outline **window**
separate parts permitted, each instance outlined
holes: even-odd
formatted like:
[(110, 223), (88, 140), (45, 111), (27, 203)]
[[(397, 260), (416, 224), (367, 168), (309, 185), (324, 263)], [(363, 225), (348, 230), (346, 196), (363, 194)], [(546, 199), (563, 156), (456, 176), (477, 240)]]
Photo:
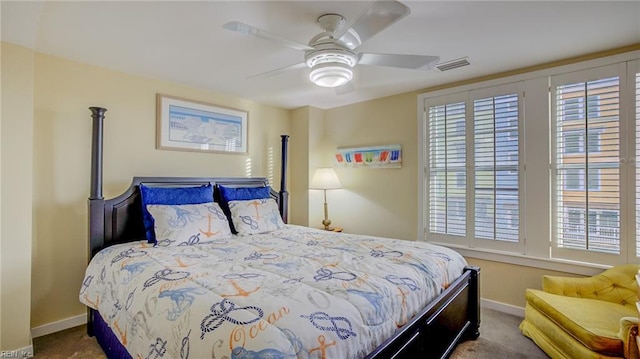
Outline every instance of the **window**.
[(600, 152), (600, 135), (601, 129), (590, 129), (588, 135), (588, 151), (591, 153)]
[(583, 249), (584, 245), (585, 231), (590, 237), (591, 242), (590, 244), (593, 249), (604, 252), (610, 251), (616, 248), (618, 242), (620, 225), (619, 218), (619, 213), (615, 211), (599, 210), (589, 210), (587, 217), (583, 208), (573, 208), (567, 207), (562, 220), (562, 231), (564, 235), (564, 246), (568, 248), (579, 249)]
[[(556, 147), (555, 156), (556, 190), (552, 198), (556, 211), (556, 229), (554, 233), (555, 245), (558, 249), (578, 249), (587, 251), (620, 254), (620, 243), (618, 217), (620, 210), (620, 136), (619, 97), (620, 82), (618, 76), (603, 76), (592, 80), (580, 81), (572, 81), (559, 76), (553, 83), (554, 122)], [(608, 225), (600, 225), (602, 216), (606, 216)], [(559, 256), (578, 255), (558, 251)], [(612, 222), (616, 224), (616, 228), (611, 227)], [(576, 213), (580, 213), (579, 220)]]
[(429, 137), (429, 214), (430, 232), (435, 233), (462, 236), (466, 235), (466, 175), (465, 106), (465, 102), (459, 102), (438, 106), (434, 106), (429, 109), (429, 126), (430, 130)]
[(568, 131), (564, 139), (564, 150), (565, 154), (569, 154), (580, 153), (584, 151), (583, 138), (579, 131)]
[(581, 185), (583, 184), (580, 177), (582, 170), (576, 169), (567, 169), (564, 174), (564, 188), (567, 190), (579, 190), (584, 188)]
[[(427, 117), (426, 121), (428, 162), (428, 217), (428, 235), (446, 238), (450, 241), (490, 241), (496, 243), (520, 243), (520, 168), (520, 98), (519, 85), (512, 85), (495, 95), (482, 92), (463, 93), (450, 97), (435, 99), (426, 104)], [(467, 158), (467, 149), (471, 150), (472, 156)]]
[(419, 118), (422, 137), (419, 154), (425, 170), (420, 172), (420, 228), (425, 240), (456, 247), (464, 256), (519, 264), (523, 258), (544, 268), (559, 270), (576, 262), (603, 265), (640, 262), (640, 50), (630, 53), (497, 79), (440, 90), (420, 95), (419, 100), (424, 109)]
[(579, 121), (585, 117), (585, 113), (589, 112), (592, 116), (599, 117), (598, 113), (600, 105), (600, 98), (598, 94), (592, 94), (588, 96), (586, 110), (584, 104), (585, 98), (581, 96), (569, 96), (558, 99), (558, 103), (563, 109), (562, 113), (560, 113), (558, 120), (561, 121), (573, 121), (577, 120)]
[[(583, 169), (571, 168), (567, 168), (564, 172), (564, 177), (559, 179), (559, 182), (563, 184), (564, 190), (573, 191), (584, 191), (585, 187), (585, 170)], [(590, 191), (598, 191), (600, 188), (600, 170), (596, 168), (597, 169), (591, 169), (588, 173), (588, 179), (586, 183)]]
[(579, 130), (568, 130), (564, 136), (563, 143), (560, 147), (563, 148), (566, 155), (584, 153), (587, 149), (591, 153), (600, 152), (600, 135), (602, 131), (601, 129), (590, 129), (590, 130), (587, 136), (588, 139), (585, 147), (584, 132)]
[(478, 99), (473, 101), (474, 142), (474, 173), (475, 183), (474, 190), (476, 207), (481, 207), (483, 211), (476, 211), (475, 218), (475, 238), (517, 242), (519, 239), (517, 225), (513, 227), (511, 218), (515, 218), (516, 224), (518, 216), (519, 191), (518, 184), (518, 155), (519, 151), (518, 130), (518, 93)]

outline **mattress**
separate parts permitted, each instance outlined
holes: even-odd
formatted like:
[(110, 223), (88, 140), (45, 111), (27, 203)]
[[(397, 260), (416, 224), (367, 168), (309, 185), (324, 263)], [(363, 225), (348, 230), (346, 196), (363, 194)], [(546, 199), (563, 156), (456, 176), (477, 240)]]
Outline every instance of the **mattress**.
[(117, 338), (134, 358), (225, 358), (362, 358), (406, 323), (462, 273), (467, 263), (461, 255), (451, 249), (422, 242), (331, 232), (287, 224), (285, 229), (257, 235), (241, 236), (190, 246), (155, 247), (145, 241), (114, 245), (97, 253), (88, 265), (79, 296), (82, 303), (98, 311)]

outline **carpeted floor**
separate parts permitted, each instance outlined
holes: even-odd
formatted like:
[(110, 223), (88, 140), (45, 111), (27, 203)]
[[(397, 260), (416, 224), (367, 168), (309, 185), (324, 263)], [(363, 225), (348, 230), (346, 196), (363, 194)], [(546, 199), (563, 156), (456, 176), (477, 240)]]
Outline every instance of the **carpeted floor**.
[[(469, 341), (459, 344), (450, 359), (500, 359), (504, 358), (513, 359), (549, 359), (533, 342), (520, 333), (518, 326), (522, 318), (492, 310), (483, 308), (481, 317), (480, 338), (474, 341)], [(96, 359), (106, 358), (95, 339), (87, 336), (85, 326), (80, 326), (56, 333), (34, 339), (35, 358), (42, 359), (65, 359), (69, 358)]]
[(522, 335), (518, 327), (523, 318), (516, 316), (507, 314), (493, 310), (482, 308), (481, 314), (480, 337), (474, 341), (467, 341), (459, 344), (449, 359), (549, 359), (549, 357), (528, 338)]

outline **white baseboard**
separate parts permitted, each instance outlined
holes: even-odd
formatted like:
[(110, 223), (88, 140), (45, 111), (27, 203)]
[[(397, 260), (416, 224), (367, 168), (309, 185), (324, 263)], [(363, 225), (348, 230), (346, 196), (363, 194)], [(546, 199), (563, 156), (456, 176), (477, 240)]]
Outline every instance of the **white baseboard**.
[(524, 308), (519, 307), (499, 302), (486, 299), (481, 299), (481, 307), (494, 310), (505, 313), (524, 318)]
[(54, 322), (45, 324), (31, 329), (32, 337), (35, 338), (50, 334), (67, 329), (75, 327), (81, 325), (85, 324), (87, 320), (86, 314), (82, 314), (84, 315), (80, 315), (64, 319)]
[(34, 354), (33, 345), (29, 345), (29, 346), (22, 348), (14, 350), (4, 350), (0, 351), (0, 358), (30, 358), (34, 357)]

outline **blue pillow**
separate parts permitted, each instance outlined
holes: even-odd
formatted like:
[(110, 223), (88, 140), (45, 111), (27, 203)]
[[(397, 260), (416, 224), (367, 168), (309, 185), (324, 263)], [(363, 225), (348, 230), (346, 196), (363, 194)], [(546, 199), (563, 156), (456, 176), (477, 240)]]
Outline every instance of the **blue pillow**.
[(217, 185), (220, 190), (221, 197), (225, 202), (243, 200), (270, 198), (270, 186), (256, 187), (228, 187), (221, 185)]
[(154, 221), (152, 216), (148, 211), (146, 206), (151, 204), (166, 205), (196, 204), (211, 202), (213, 201), (213, 186), (210, 184), (197, 187), (150, 187), (140, 184), (140, 190), (142, 206), (142, 214), (146, 237), (149, 243), (156, 243), (154, 228)]

